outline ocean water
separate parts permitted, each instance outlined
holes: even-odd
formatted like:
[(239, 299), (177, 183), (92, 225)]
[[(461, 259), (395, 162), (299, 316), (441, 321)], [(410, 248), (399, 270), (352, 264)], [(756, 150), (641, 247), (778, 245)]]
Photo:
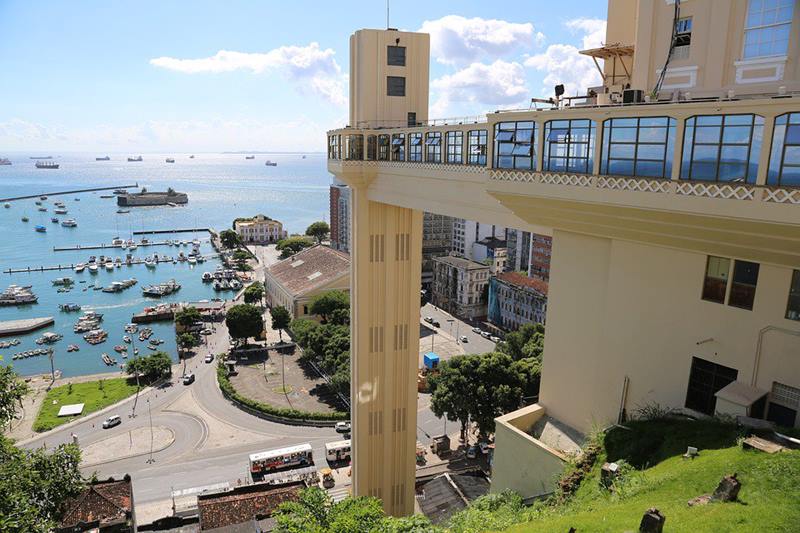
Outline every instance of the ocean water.
[[(190, 196), (188, 206), (130, 208), (130, 214), (117, 214), (116, 200), (99, 198), (112, 191), (51, 196), (43, 204), (49, 211), (39, 212), (34, 199), (15, 201), (7, 209), (0, 206), (0, 270), (87, 262), (89, 255), (110, 255), (124, 259), (127, 251), (116, 249), (54, 252), (53, 247), (109, 244), (114, 237), (130, 238), (133, 231), (201, 227), (219, 230), (231, 227), (233, 218), (261, 213), (281, 221), (289, 232), (302, 232), (313, 221), (328, 218), (328, 178), (324, 154), (268, 154), (249, 161), (239, 154), (197, 154), (190, 160), (188, 154), (143, 154), (144, 162), (126, 162), (128, 154), (108, 154), (112, 161), (95, 161), (95, 157), (107, 154), (66, 154), (8, 153), (0, 155), (12, 159), (13, 166), (0, 166), (0, 198), (87, 188), (138, 184), (154, 191), (171, 187)], [(203, 272), (214, 270), (219, 263), (215, 258), (199, 265), (160, 263), (156, 269), (148, 269), (143, 265), (131, 265), (93, 275), (86, 270), (81, 275), (69, 270), (12, 274), (0, 273), (0, 292), (10, 284), (31, 285), (39, 303), (20, 307), (0, 307), (0, 320), (53, 316), (55, 325), (19, 337), (21, 345), (0, 351), (1, 364), (13, 364), (16, 371), (24, 376), (51, 371), (47, 355), (12, 361), (12, 354), (40, 347), (33, 341), (49, 330), (65, 335), (55, 346), (54, 365), (65, 377), (113, 370), (100, 361), (103, 351), (122, 362), (112, 346), (122, 344), (123, 326), (145, 307), (159, 302), (188, 301), (232, 296), (232, 292), (217, 293), (200, 279)], [(92, 347), (71, 329), (81, 313), (62, 313), (58, 306), (63, 303), (76, 303), (104, 314), (103, 328), (109, 333), (108, 341)], [(159, 300), (142, 296), (142, 286), (176, 279), (183, 286), (178, 292)], [(166, 341), (160, 347), (177, 357), (172, 323), (153, 323), (154, 337)], [(126, 278), (136, 278), (139, 284), (118, 294), (82, 289), (95, 284), (103, 286)], [(132, 254), (139, 258), (155, 253), (173, 256), (191, 251), (191, 247), (152, 246), (139, 248)], [(201, 253), (212, 254), (207, 233), (173, 235), (147, 236), (150, 240), (201, 238)], [(59, 170), (36, 169), (31, 155), (53, 155)], [(69, 293), (58, 293), (51, 280), (69, 276), (77, 282)], [(53, 217), (77, 219), (77, 228), (66, 228), (49, 220)], [(54, 215), (53, 201), (64, 201), (68, 215)], [(141, 356), (150, 353), (140, 341), (135, 341)], [(68, 353), (67, 345), (77, 344), (81, 351)], [(47, 228), (47, 233), (36, 233), (34, 227), (40, 224)], [(264, 166), (266, 158), (278, 163), (277, 167)], [(175, 157), (175, 164), (165, 164), (165, 157)], [(24, 215), (31, 219), (27, 223), (20, 221)]]

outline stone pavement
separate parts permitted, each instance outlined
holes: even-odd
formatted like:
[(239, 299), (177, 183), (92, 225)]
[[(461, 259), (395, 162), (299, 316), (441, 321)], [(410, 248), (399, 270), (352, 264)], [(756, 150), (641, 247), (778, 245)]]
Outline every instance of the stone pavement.
[[(101, 440), (81, 448), (82, 456), (81, 467), (91, 466), (107, 462), (149, 453), (151, 449), (151, 433), (149, 428), (141, 427)], [(152, 451), (156, 452), (164, 449), (171, 445), (175, 439), (173, 431), (166, 427), (160, 426), (153, 426)]]

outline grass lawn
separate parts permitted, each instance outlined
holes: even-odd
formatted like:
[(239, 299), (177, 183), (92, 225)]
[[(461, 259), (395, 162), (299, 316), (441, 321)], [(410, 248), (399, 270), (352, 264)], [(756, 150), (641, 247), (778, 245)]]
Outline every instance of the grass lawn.
[(34, 431), (40, 432), (49, 430), (79, 417), (57, 417), (58, 412), (62, 406), (77, 403), (84, 403), (84, 410), (80, 416), (84, 416), (121, 400), (135, 393), (136, 389), (135, 381), (128, 382), (127, 378), (113, 378), (102, 380), (102, 389), (99, 381), (94, 381), (56, 387), (50, 390), (44, 400), (33, 427)]
[[(530, 511), (530, 522), (519, 524), (507, 530), (519, 533), (566, 531), (572, 526), (578, 531), (607, 532), (636, 531), (643, 514), (650, 507), (657, 507), (666, 517), (664, 532), (797, 531), (800, 518), (800, 451), (784, 452), (772, 455), (754, 451), (744, 451), (737, 443), (737, 428), (724, 424), (667, 420), (629, 424), (632, 430), (614, 429), (605, 436), (603, 443), (604, 450), (572, 499), (567, 504)], [(698, 507), (689, 507), (686, 501), (699, 495), (712, 493), (723, 476), (736, 472), (742, 484), (738, 503), (713, 503)], [(613, 493), (599, 486), (600, 468), (604, 461), (621, 459), (631, 465)], [(699, 446), (701, 455), (693, 460), (681, 458), (688, 445)]]

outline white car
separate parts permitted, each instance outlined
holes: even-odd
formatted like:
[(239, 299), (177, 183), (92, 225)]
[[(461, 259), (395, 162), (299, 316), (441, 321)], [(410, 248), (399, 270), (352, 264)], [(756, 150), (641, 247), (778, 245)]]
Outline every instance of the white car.
[(480, 334), (482, 333), (481, 329), (478, 327), (473, 327), (472, 330), (473, 333)]
[(489, 332), (483, 331), (480, 334), (483, 338), (488, 339), (490, 339), (491, 335)]
[(212, 334), (212, 330), (208, 328), (206, 328), (202, 330), (201, 329), (200, 334), (205, 336), (210, 335)]
[(424, 316), (424, 321), (428, 323), (432, 323), (434, 319), (430, 316), (426, 316), (425, 318)]
[(335, 431), (339, 433), (349, 433), (351, 430), (351, 423), (349, 422), (337, 422), (335, 426)]
[(205, 363), (211, 363), (214, 361), (214, 357), (213, 354), (208, 354), (205, 358)]
[(495, 343), (496, 343), (500, 342), (500, 338), (496, 336), (490, 336), (490, 340)]
[(121, 424), (121, 417), (117, 415), (114, 415), (109, 417), (104, 421), (102, 425), (103, 429), (108, 429), (120, 424)]
[(460, 337), (460, 341), (463, 343), (465, 343), (469, 342), (467, 336), (463, 335)]

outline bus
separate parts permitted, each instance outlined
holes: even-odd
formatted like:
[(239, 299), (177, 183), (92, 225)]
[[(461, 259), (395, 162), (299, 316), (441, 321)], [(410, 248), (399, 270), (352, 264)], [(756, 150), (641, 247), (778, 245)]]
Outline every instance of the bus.
[(311, 445), (307, 443), (299, 445), (260, 452), (249, 455), (250, 470), (252, 474), (261, 474), (273, 472), (279, 470), (310, 466), (314, 464)]
[(325, 444), (326, 456), (327, 460), (332, 463), (341, 461), (350, 460), (351, 456), (351, 439), (327, 443)]

